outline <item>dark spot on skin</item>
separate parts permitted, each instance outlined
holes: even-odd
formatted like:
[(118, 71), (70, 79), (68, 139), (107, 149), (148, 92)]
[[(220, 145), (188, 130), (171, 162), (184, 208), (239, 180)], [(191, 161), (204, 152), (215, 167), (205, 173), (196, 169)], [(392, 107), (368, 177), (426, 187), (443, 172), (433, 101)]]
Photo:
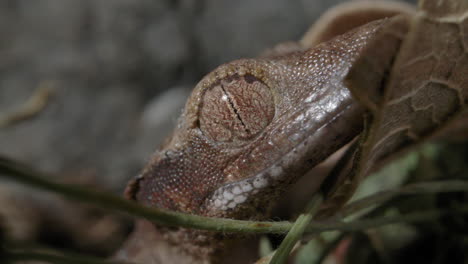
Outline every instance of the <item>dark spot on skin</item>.
[(245, 81), (250, 84), (256, 82), (254, 81), (258, 81), (258, 79), (252, 75), (248, 74), (244, 76)]

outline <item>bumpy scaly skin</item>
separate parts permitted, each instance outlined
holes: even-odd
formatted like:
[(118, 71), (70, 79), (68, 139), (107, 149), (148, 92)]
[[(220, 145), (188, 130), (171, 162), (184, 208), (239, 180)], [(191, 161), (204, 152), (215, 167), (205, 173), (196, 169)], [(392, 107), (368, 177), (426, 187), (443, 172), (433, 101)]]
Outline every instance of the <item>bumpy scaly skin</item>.
[[(237, 218), (260, 218), (268, 216), (266, 211), (273, 197), (282, 191), (286, 186), (355, 137), (361, 131), (363, 108), (354, 101), (343, 81), (353, 63), (379, 30), (385, 27), (387, 20), (379, 20), (351, 31), (309, 50), (294, 52), (279, 56), (272, 55), (256, 59), (243, 59), (222, 65), (206, 76), (195, 88), (186, 105), (185, 110), (174, 133), (161, 150), (157, 152), (139, 177), (130, 184), (126, 196), (145, 205), (207, 216)], [(175, 231), (156, 228), (163, 238), (180, 245), (187, 244), (183, 248), (201, 262), (207, 261), (218, 252), (214, 237), (206, 232), (181, 230)], [(133, 237), (141, 240), (148, 235), (148, 228), (137, 228)], [(123, 253), (129, 259), (140, 253), (134, 248)]]
[(381, 19), (309, 50), (275, 57), (237, 60), (219, 67), (205, 77), (196, 87), (188, 101), (184, 112), (172, 137), (162, 149), (156, 153), (140, 177), (132, 185), (129, 194), (139, 202), (147, 205), (203, 215), (241, 218), (247, 208), (257, 209), (253, 205), (264, 206), (265, 195), (259, 193), (270, 192), (286, 182), (290, 182), (314, 166), (351, 139), (360, 131), (362, 110), (353, 100), (349, 91), (342, 82), (353, 62), (367, 44), (386, 21)]

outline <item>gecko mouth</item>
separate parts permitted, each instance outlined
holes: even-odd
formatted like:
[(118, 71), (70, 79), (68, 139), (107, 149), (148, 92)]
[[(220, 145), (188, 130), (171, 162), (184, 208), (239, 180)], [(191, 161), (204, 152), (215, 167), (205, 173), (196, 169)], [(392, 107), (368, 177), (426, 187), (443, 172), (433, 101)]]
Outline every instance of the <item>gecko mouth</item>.
[[(296, 143), (283, 155), (263, 170), (250, 177), (223, 185), (214, 191), (207, 205), (208, 209), (225, 211), (236, 210), (238, 206), (247, 203), (252, 203), (256, 204), (265, 195), (255, 195), (261, 192), (270, 192), (275, 191), (275, 187), (280, 184), (285, 182), (289, 182), (303, 175), (342, 146), (351, 140), (359, 132), (362, 125), (361, 121), (356, 122), (356, 118), (361, 115), (362, 108), (357, 105), (350, 102), (340, 108), (340, 109), (334, 117), (311, 129), (311, 133), (307, 133), (301, 138), (296, 138)], [(351, 130), (355, 126), (356, 134), (352, 133), (341, 135), (342, 127), (349, 125)], [(319, 158), (309, 157), (314, 155)]]

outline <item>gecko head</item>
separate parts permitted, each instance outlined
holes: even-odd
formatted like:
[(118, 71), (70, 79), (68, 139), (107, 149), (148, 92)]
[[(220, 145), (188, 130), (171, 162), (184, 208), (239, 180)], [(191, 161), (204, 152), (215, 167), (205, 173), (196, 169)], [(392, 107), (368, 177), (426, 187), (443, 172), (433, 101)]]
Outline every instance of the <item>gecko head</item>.
[[(206, 215), (225, 215), (248, 200), (251, 195), (257, 193), (268, 185), (266, 179), (255, 180), (255, 175), (265, 167), (258, 159), (267, 159), (268, 153), (255, 151), (264, 140), (269, 129), (275, 122), (282, 99), (277, 87), (277, 81), (266, 74), (269, 65), (265, 61), (251, 60), (239, 60), (220, 66), (201, 80), (186, 103), (185, 109), (172, 136), (165, 142), (160, 151), (156, 152), (152, 159), (139, 178), (130, 185), (129, 195), (141, 203), (162, 208)], [(228, 185), (242, 182), (246, 179), (252, 179), (230, 190), (222, 190)], [(271, 146), (271, 152), (276, 147)]]
[[(281, 74), (271, 74), (285, 70), (266, 61), (240, 60), (220, 67), (202, 80), (197, 86), (188, 100), (184, 111), (173, 134), (153, 157), (141, 174), (128, 188), (128, 195), (139, 202), (150, 206), (204, 215), (242, 218), (265, 214), (266, 203), (289, 183), (319, 162), (321, 158), (328, 155), (326, 150), (333, 146), (335, 142), (318, 142), (321, 136), (326, 132), (323, 126), (327, 124), (326, 109), (317, 106), (325, 102), (317, 91), (292, 98), (290, 81)], [(326, 102), (335, 109), (338, 102), (334, 99)], [(262, 69), (269, 69), (268, 76)], [(317, 143), (329, 144), (324, 147)]]
[(349, 91), (342, 82), (367, 37), (372, 34), (371, 30), (365, 28), (359, 32), (342, 36), (308, 51), (294, 52), (284, 56), (256, 59), (242, 59), (220, 66), (201, 80), (197, 85), (188, 100), (183, 113), (173, 134), (154, 155), (141, 174), (127, 189), (127, 196), (145, 205), (203, 215), (238, 218), (264, 216), (272, 197), (280, 192), (295, 179), (302, 175), (354, 137), (361, 127), (361, 108), (354, 105)]

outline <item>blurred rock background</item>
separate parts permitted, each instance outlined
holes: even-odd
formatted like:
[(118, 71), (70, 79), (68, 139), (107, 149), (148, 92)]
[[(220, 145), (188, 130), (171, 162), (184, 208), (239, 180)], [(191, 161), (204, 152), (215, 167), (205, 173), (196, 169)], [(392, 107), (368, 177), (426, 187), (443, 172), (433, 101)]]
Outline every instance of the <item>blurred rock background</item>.
[[(120, 194), (128, 180), (137, 174), (153, 151), (172, 128), (190, 91), (200, 78), (218, 65), (242, 57), (251, 57), (279, 42), (298, 39), (322, 12), (342, 0), (259, 0), (253, 1), (193, 0), (0, 0), (0, 116), (6, 116), (25, 103), (40, 87), (49, 86), (54, 91), (43, 110), (29, 120), (0, 128), (0, 154), (26, 162), (44, 171), (60, 176), (57, 181), (80, 184)], [(65, 202), (53, 196), (2, 181), (0, 185), (0, 215), (6, 219), (7, 233), (15, 239), (32, 241), (88, 251), (104, 255), (112, 251), (122, 240), (129, 228), (129, 222), (113, 216), (109, 216), (90, 208)]]

